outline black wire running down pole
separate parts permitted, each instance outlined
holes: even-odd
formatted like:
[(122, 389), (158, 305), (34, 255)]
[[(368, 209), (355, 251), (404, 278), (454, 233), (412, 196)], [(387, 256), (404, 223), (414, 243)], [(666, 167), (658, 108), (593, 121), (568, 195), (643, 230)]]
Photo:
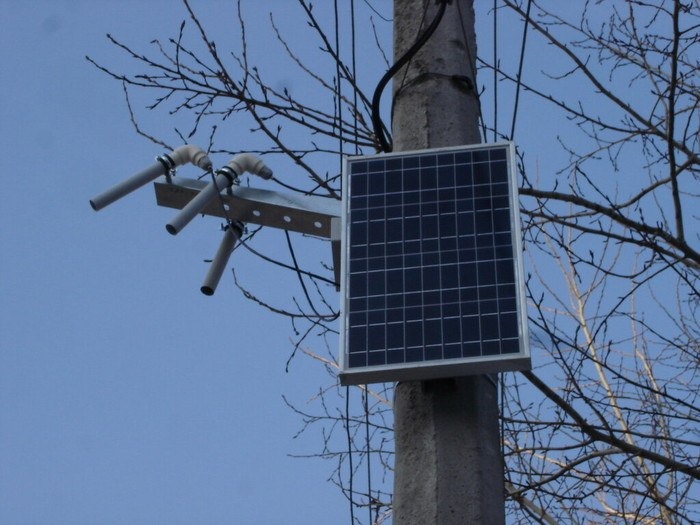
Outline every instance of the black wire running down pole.
[(374, 132), (379, 142), (383, 152), (390, 152), (394, 149), (391, 140), (387, 135), (386, 128), (383, 123), (380, 116), (380, 100), (384, 89), (390, 80), (420, 49), (429, 39), (435, 31), (440, 23), (444, 14), (447, 3), (451, 0), (436, 0), (440, 5), (435, 17), (426, 30), (420, 35), (416, 41), (383, 76), (378, 83), (373, 96), (372, 103), (372, 121)]
[(522, 81), (522, 72), (524, 60), (526, 39), (529, 25), (532, 0), (528, 0), (527, 8), (525, 17), (519, 62), (517, 77), (515, 98), (512, 121), (509, 139), (513, 141), (516, 124), (516, 120), (518, 111), (520, 93)]

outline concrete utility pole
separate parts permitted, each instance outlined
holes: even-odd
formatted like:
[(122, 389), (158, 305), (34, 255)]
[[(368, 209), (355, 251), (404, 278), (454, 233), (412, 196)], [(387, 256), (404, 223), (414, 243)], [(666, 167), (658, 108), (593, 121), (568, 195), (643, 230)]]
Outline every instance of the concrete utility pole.
[[(486, 375), (436, 380), (403, 382), (396, 386), (394, 406), (396, 451), (393, 524), (398, 525), (497, 525), (505, 523), (503, 462), (499, 438), (497, 389), (494, 381)], [(394, 151), (454, 146), (480, 142), (477, 99), (471, 86), (475, 86), (473, 65), (476, 54), (473, 0), (452, 0), (436, 32), (406, 67), (393, 78), (394, 97), (392, 130)], [(426, 11), (423, 27), (429, 24), (438, 8), (434, 0), (394, 0), (394, 57), (398, 58), (411, 46), (421, 32), (421, 22)]]

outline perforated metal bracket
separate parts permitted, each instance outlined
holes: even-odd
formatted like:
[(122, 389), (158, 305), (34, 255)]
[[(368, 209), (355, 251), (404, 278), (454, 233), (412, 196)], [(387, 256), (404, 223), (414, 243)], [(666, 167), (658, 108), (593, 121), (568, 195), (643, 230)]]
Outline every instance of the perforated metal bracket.
[(341, 248), (342, 226), (342, 220), (338, 217), (333, 217), (331, 220), (331, 235), (332, 251), (334, 275), (336, 286), (336, 290), (340, 292), (341, 272)]
[[(223, 218), (228, 218), (246, 223), (258, 224), (333, 240), (333, 260), (336, 283), (340, 282), (340, 238), (334, 239), (332, 225), (333, 219), (340, 220), (341, 202), (330, 198), (299, 194), (285, 195), (269, 190), (239, 186), (235, 186), (220, 194), (224, 207), (219, 199), (215, 199), (202, 210), (202, 214)], [(164, 177), (154, 183), (157, 205), (181, 210), (202, 190), (207, 186), (208, 181), (177, 177), (168, 183)]]

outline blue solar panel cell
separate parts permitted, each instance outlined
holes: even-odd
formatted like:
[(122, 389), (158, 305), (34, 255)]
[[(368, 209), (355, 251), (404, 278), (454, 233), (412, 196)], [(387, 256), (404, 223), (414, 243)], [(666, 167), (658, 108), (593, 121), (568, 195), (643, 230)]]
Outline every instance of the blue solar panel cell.
[[(346, 217), (344, 263), (346, 301), (344, 305), (341, 379), (347, 382), (440, 375), (452, 363), (476, 363), (475, 358), (519, 357), (521, 361), (510, 359), (510, 369), (527, 367), (529, 360), (523, 340), (523, 322), (520, 266), (513, 261), (519, 246), (518, 229), (510, 204), (515, 194), (511, 144), (498, 145), (352, 158), (348, 160), (345, 171), (345, 195)], [(415, 373), (403, 374), (407, 368)]]

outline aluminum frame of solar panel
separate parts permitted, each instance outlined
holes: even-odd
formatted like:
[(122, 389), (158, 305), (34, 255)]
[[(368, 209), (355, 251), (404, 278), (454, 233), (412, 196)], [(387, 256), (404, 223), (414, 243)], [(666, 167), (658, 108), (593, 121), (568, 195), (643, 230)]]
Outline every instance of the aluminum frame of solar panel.
[(444, 377), (525, 369), (530, 368), (515, 167), (514, 144), (507, 142), (345, 158), (343, 174), (343, 212), (341, 274), (341, 328), (340, 383), (351, 384)]

